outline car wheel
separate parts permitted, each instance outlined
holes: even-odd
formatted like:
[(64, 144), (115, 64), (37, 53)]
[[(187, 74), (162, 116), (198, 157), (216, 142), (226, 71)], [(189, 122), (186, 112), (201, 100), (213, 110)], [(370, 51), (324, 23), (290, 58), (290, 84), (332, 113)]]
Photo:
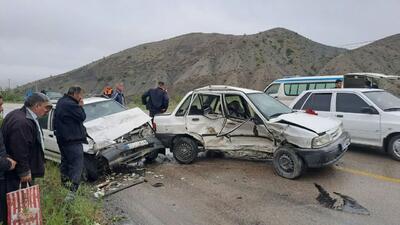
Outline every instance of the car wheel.
[(303, 161), (293, 150), (287, 149), (280, 149), (275, 152), (273, 159), (273, 164), (275, 172), (280, 176), (290, 179), (295, 179), (301, 175), (304, 169), (304, 165)]
[(95, 181), (99, 178), (100, 170), (99, 172), (97, 161), (94, 156), (86, 154), (84, 156), (84, 164), (83, 175), (84, 179), (91, 182)]
[(196, 158), (198, 153), (198, 146), (196, 142), (192, 139), (187, 137), (180, 137), (174, 142), (173, 149), (173, 153), (174, 157), (179, 163), (186, 164), (192, 163)]
[(396, 135), (391, 138), (389, 143), (388, 146), (388, 152), (392, 157), (393, 158), (397, 160), (400, 160), (400, 135)]
[(158, 149), (154, 151), (153, 151), (145, 156), (146, 161), (147, 163), (151, 163), (155, 161), (155, 160), (158, 156), (159, 151)]

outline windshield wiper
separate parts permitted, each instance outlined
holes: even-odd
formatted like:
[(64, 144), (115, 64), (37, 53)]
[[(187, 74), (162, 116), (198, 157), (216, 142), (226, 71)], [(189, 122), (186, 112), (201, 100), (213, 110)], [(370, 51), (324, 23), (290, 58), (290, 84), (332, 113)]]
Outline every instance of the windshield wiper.
[(400, 110), (400, 108), (398, 107), (395, 107), (391, 108), (387, 108), (383, 110), (385, 111), (396, 111)]

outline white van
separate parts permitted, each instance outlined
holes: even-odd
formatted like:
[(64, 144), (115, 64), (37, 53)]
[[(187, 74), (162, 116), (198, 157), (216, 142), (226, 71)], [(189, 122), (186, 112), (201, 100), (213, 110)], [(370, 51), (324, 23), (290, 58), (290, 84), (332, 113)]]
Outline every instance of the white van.
[(343, 75), (310, 76), (298, 76), (287, 78), (277, 79), (265, 88), (264, 92), (269, 95), (288, 105), (299, 95), (304, 91), (318, 89), (328, 89), (335, 88), (336, 80), (342, 80), (342, 88), (379, 88), (384, 89), (399, 97), (400, 93), (400, 76), (396, 75), (388, 75), (376, 73), (368, 73), (361, 72), (357, 73), (350, 73)]
[(272, 97), (273, 97), (285, 104), (288, 105), (299, 95), (304, 91), (308, 90), (319, 89), (326, 89), (335, 88), (335, 83), (337, 79), (343, 81), (343, 75), (337, 75), (335, 76), (319, 76), (295, 77), (278, 79), (274, 81), (268, 86), (265, 88), (264, 92)]

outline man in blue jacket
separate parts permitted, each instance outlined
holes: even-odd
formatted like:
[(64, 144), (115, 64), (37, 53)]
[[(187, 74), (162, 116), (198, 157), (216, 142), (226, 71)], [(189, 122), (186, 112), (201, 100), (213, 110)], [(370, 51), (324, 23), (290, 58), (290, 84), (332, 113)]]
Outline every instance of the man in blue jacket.
[(83, 143), (88, 143), (86, 138), (87, 136), (86, 129), (83, 124), (86, 118), (86, 115), (83, 108), (83, 90), (79, 87), (76, 86), (69, 88), (68, 92), (62, 98), (58, 100), (55, 111), (54, 122), (55, 133), (60, 151), (61, 155), (61, 164), (60, 166), (61, 180), (64, 186), (70, 190), (66, 200), (74, 200), (75, 192), (79, 189), (84, 162)]
[(146, 105), (146, 107), (149, 111), (150, 117), (154, 118), (155, 115), (161, 113), (165, 112), (168, 108), (169, 103), (169, 99), (164, 82), (158, 82), (158, 87), (149, 90), (142, 95), (142, 104)]
[[(7, 224), (7, 211), (6, 194), (6, 190), (5, 171), (13, 170), (16, 166), (16, 162), (12, 159), (8, 157), (6, 151), (3, 140), (3, 136), (0, 128), (0, 220), (3, 224)], [(0, 94), (0, 114), (2, 113), (3, 109), (2, 104), (3, 106), (3, 98)]]

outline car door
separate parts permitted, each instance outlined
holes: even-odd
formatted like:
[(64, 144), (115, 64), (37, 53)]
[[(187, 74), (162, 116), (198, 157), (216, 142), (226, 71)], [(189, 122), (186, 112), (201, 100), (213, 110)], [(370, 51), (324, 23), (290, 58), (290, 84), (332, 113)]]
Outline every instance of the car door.
[[(301, 109), (304, 111), (311, 110), (315, 111), (319, 116), (332, 118), (333, 117), (333, 113), (331, 112), (332, 104), (331, 99), (332, 101), (332, 93), (330, 92), (316, 92), (310, 94), (306, 101), (303, 105)], [(296, 108), (297, 103), (294, 108)], [(306, 99), (306, 96), (302, 96), (305, 97)], [(302, 99), (298, 100), (301, 101)]]
[(360, 144), (375, 146), (381, 146), (380, 123), (380, 116), (377, 110), (375, 113), (365, 112), (365, 108), (371, 107), (362, 97), (355, 93), (336, 93), (335, 106), (335, 116), (343, 122), (344, 129), (349, 132), (353, 143)]
[(274, 148), (272, 138), (261, 119), (256, 115), (254, 110), (247, 102), (246, 98), (238, 94), (225, 94), (223, 99), (224, 101), (224, 110), (226, 117), (226, 121), (220, 135), (223, 135), (227, 141), (224, 147), (225, 150), (241, 151), (238, 156), (247, 156), (261, 158), (255, 155), (261, 152), (272, 153)]
[(44, 148), (45, 158), (46, 158), (51, 160), (60, 162), (60, 154), (58, 146), (55, 135), (54, 134), (53, 125), (54, 109), (52, 109), (45, 117), (39, 118), (39, 123), (42, 129), (43, 133), (44, 142), (45, 150)]
[(221, 131), (225, 122), (225, 118), (223, 114), (221, 102), (222, 102), (220, 94), (208, 93), (198, 93), (194, 95), (185, 119), (186, 128), (188, 132), (194, 135), (200, 135), (204, 142), (204, 147), (207, 149), (212, 149), (219, 148), (223, 143), (223, 137), (216, 137)]

